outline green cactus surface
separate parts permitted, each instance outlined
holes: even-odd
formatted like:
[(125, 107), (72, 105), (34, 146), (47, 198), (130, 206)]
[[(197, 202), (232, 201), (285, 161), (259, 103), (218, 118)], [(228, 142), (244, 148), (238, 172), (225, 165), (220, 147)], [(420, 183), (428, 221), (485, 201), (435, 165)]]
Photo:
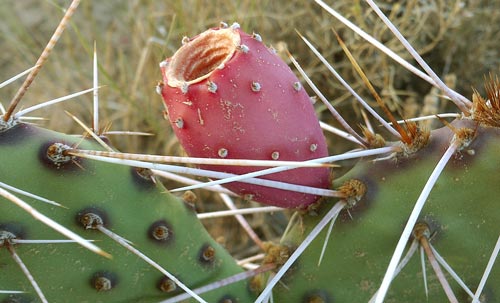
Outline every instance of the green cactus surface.
[[(97, 230), (84, 229), (79, 218), (86, 212), (95, 213), (101, 217), (106, 228), (131, 242), (133, 246), (162, 266), (192, 289), (241, 272), (232, 257), (211, 238), (198, 220), (195, 213), (188, 205), (164, 190), (160, 185), (140, 176), (136, 170), (129, 167), (77, 159), (55, 166), (47, 157), (47, 148), (56, 142), (83, 148), (100, 149), (98, 145), (89, 141), (25, 124), (20, 124), (0, 133), (0, 174), (4, 183), (60, 203), (65, 207), (58, 207), (28, 198), (23, 199), (37, 210), (85, 238), (95, 240), (95, 244), (111, 255), (111, 259), (95, 254), (75, 243), (51, 244), (7, 244), (5, 238), (0, 244), (0, 284), (2, 289), (24, 291), (27, 302), (38, 302), (37, 296), (26, 277), (11, 257), (6, 246), (10, 245), (25, 264), (39, 285), (49, 302), (157, 302), (180, 292), (178, 287), (170, 293), (160, 290), (164, 275)], [(0, 215), (0, 232), (13, 234), (17, 238), (29, 240), (51, 240), (67, 239), (6, 199), (0, 198), (2, 205)], [(252, 301), (252, 295), (247, 289), (247, 284), (243, 282), (217, 289), (203, 297), (209, 302), (217, 302), (226, 296), (245, 303)], [(108, 276), (112, 284), (110, 289), (96, 282), (96, 275)], [(20, 295), (0, 295), (0, 302), (12, 302), (7, 299)]]
[[(217, 1), (209, 5), (203, 1), (149, 1), (126, 2), (86, 1), (75, 1), (56, 18), (66, 15), (37, 62), (38, 52), (48, 26), (34, 2), (11, 1), (16, 8), (0, 9), (5, 25), (0, 28), (8, 60), (2, 60), (2, 70), (9, 75), (35, 65), (5, 110), (11, 91), (3, 91), (0, 107), (0, 303), (160, 303), (186, 293), (177, 279), (190, 289), (211, 286), (200, 297), (208, 303), (265, 303), (266, 285), (272, 290), (272, 303), (302, 303), (373, 302), (401, 243), (406, 246), (400, 262), (406, 263), (394, 277), (383, 303), (472, 302), (471, 295), (480, 287), (493, 254), (500, 247), (500, 165), (500, 81), (494, 76), (485, 79), (485, 92), (467, 89), (481, 80), (476, 77), (498, 67), (498, 34), (487, 26), (495, 24), (493, 4), (476, 1), (446, 5), (415, 1), (379, 1), (383, 10), (396, 24), (435, 70), (446, 75), (445, 84), (413, 70), (423, 80), (417, 83), (408, 66), (395, 68), (384, 55), (372, 51), (373, 41), (366, 42), (346, 28), (354, 28), (316, 1)], [(282, 187), (272, 189), (269, 182), (260, 182), (255, 193), (246, 191), (243, 179), (230, 183), (223, 193), (234, 194), (236, 206), (267, 213), (270, 208), (254, 207), (256, 202), (288, 208), (271, 208), (280, 218), (255, 213), (248, 221), (231, 213), (243, 227), (232, 229), (209, 222), (205, 230), (194, 209), (220, 210), (218, 193), (202, 193), (204, 199), (194, 208), (192, 192), (176, 195), (173, 183), (151, 170), (93, 160), (100, 150), (138, 150), (151, 160), (153, 154), (211, 158), (185, 165), (240, 174), (256, 171), (256, 167), (216, 168), (213, 158), (287, 160), (304, 161), (312, 157), (298, 157), (294, 142), (314, 153), (319, 145), (303, 140), (312, 127), (321, 139), (320, 157), (352, 149), (365, 157), (332, 163), (319, 176), (310, 168), (286, 171), (277, 179)], [(224, 19), (240, 22), (252, 44), (228, 45), (242, 57), (254, 56), (258, 72), (242, 60), (233, 70), (231, 60), (209, 65), (211, 74), (198, 66), (200, 82), (169, 88), (165, 70), (172, 61), (162, 61), (163, 81), (156, 65), (178, 46), (172, 42), (186, 33), (183, 43), (196, 42), (195, 33)], [(31, 124), (30, 102), (19, 103), (44, 63), (45, 80), (33, 82), (30, 92), (34, 102), (85, 87), (100, 85), (101, 106), (94, 98), (93, 121), (86, 133), (106, 134), (112, 121), (117, 133), (148, 135), (153, 132), (157, 137), (122, 136), (115, 144), (103, 135), (104, 145), (90, 137), (65, 134)], [(356, 1), (332, 1), (345, 15), (397, 53), (387, 57), (411, 58), (373, 12)], [(62, 131), (61, 110), (90, 112), (90, 103), (44, 108), (45, 127)], [(480, 303), (500, 303), (500, 267), (497, 260), (480, 295)], [(326, 226), (290, 267), (287, 262), (311, 239), (308, 235), (339, 205), (343, 207), (330, 232)], [(369, 105), (362, 109), (329, 72), (336, 67), (357, 92), (371, 80), (373, 87), (360, 93)], [(430, 181), (436, 181), (415, 225), (410, 214)], [(232, 135), (241, 130), (242, 117), (248, 118), (245, 127), (253, 137), (249, 148)], [(450, 150), (454, 152), (437, 179), (430, 178), (443, 157)], [(281, 83), (270, 66), (284, 68), (294, 79)], [(197, 52), (187, 51), (181, 58), (198, 59), (208, 52), (194, 44)], [(448, 114), (418, 125), (411, 118), (442, 113)], [(204, 174), (185, 183), (221, 179), (222, 174)], [(288, 97), (300, 91), (309, 114)], [(287, 63), (262, 60), (262, 52), (268, 52), (282, 57)], [(93, 71), (87, 61), (92, 54), (90, 41), (98, 41)], [(449, 265), (471, 291), (465, 291), (445, 267)], [(311, 187), (294, 193), (301, 181), (318, 179)], [(353, 49), (350, 63), (341, 60), (348, 51), (338, 43)], [(74, 34), (56, 43), (66, 26)], [(252, 157), (265, 140), (271, 146), (258, 151), (266, 156)], [(390, 114), (395, 112), (407, 120), (399, 125)], [(164, 112), (154, 84), (167, 103)], [(414, 227), (408, 242), (402, 234), (409, 227)], [(279, 130), (274, 123), (284, 117), (288, 120)], [(194, 105), (189, 113), (177, 111), (168, 102), (183, 110)], [(277, 284), (271, 283), (286, 267), (286, 271)], [(117, 162), (136, 156), (119, 154)], [(193, 98), (195, 90), (203, 91), (199, 100)], [(380, 146), (384, 153), (367, 155)], [(242, 86), (250, 97), (243, 103)], [(265, 114), (272, 118), (273, 123), (262, 122)], [(198, 302), (196, 295), (181, 302)], [(272, 147), (282, 139), (283, 150)], [(340, 34), (337, 44), (331, 26)], [(453, 90), (472, 96), (472, 102)], [(178, 66), (194, 66), (189, 59)], [(427, 131), (433, 124), (446, 126)], [(74, 132), (80, 123), (63, 132)], [(263, 104), (254, 114), (256, 102)], [(296, 155), (287, 157), (284, 148)], [(222, 137), (221, 128), (231, 132)], [(297, 71), (305, 81), (295, 79)], [(208, 142), (219, 140), (211, 149)], [(262, 181), (275, 180), (261, 175)], [(28, 25), (16, 23), (28, 19)], [(250, 236), (238, 234), (244, 229)]]
[[(275, 300), (279, 302), (368, 302), (379, 286), (397, 242), (411, 210), (431, 172), (449, 144), (453, 133), (448, 127), (432, 131), (430, 144), (413, 157), (404, 160), (360, 161), (348, 174), (337, 180), (338, 185), (351, 178), (359, 179), (368, 187), (365, 197), (349, 210), (350, 216), (345, 209), (335, 224), (322, 263), (318, 266), (319, 257), (326, 235), (326, 229), (316, 238), (296, 263), (282, 279), (284, 285), (279, 284), (273, 291)], [(418, 221), (427, 225), (431, 234), (430, 243), (474, 292), (479, 282), (500, 232), (498, 221), (500, 214), (498, 203), (500, 177), (498, 170), (500, 143), (500, 130), (496, 128), (480, 127), (474, 140), (470, 146), (452, 158), (431, 193)], [(428, 262), (427, 267), (428, 297), (426, 297), (422, 267), (417, 252), (395, 278), (385, 302), (448, 302), (444, 292)], [(292, 221), (288, 233), (282, 238), (282, 243), (292, 247), (297, 247), (333, 204), (329, 201), (324, 203), (318, 215), (304, 214)], [(499, 302), (500, 269), (496, 266), (491, 273), (484, 292), (484, 302)], [(468, 302), (467, 294), (447, 275), (450, 284), (460, 302)], [(453, 124), (474, 127), (472, 123), (465, 121)]]

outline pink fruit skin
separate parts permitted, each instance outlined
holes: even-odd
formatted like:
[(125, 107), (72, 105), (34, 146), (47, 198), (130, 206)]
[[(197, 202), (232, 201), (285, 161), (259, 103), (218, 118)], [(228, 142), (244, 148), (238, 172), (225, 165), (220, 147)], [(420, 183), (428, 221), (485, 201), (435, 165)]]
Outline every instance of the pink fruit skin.
[[(299, 81), (289, 67), (260, 41), (238, 29), (234, 29), (240, 36), (241, 43), (247, 47), (246, 52), (241, 48), (235, 51), (232, 57), (220, 68), (215, 68), (207, 78), (189, 84), (188, 90), (168, 85), (167, 70), (170, 66), (162, 66), (164, 84), (161, 93), (165, 103), (171, 124), (182, 146), (189, 155), (194, 157), (240, 159), (288, 160), (300, 161), (328, 156), (327, 145), (310, 99), (304, 88), (298, 85)], [(251, 195), (252, 200), (265, 204), (288, 208), (303, 208), (318, 200), (318, 196), (238, 182), (223, 185), (239, 195)], [(300, 168), (265, 176), (266, 179), (321, 188), (328, 188), (330, 184), (328, 168)], [(236, 166), (202, 165), (201, 168), (237, 174), (242, 174), (262, 169), (254, 167)], [(209, 81), (216, 84), (216, 90), (209, 91)]]

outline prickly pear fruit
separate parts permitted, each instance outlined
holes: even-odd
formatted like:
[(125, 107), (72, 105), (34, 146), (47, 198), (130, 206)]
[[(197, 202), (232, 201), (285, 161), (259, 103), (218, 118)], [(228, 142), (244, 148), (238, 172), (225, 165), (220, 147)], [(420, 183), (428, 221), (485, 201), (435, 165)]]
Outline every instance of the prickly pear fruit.
[[(172, 57), (162, 62), (163, 84), (161, 91), (171, 124), (183, 147), (190, 156), (212, 158), (301, 161), (328, 156), (327, 146), (309, 97), (292, 71), (275, 53), (263, 44), (259, 35), (245, 33), (236, 25), (210, 29), (187, 41)], [(290, 208), (301, 208), (314, 202), (319, 198), (313, 195), (238, 183), (231, 183), (226, 186), (238, 194), (251, 196), (254, 201)], [(327, 168), (302, 168), (269, 175), (265, 178), (277, 181), (322, 188), (329, 187), (329, 172)], [(202, 165), (205, 169), (240, 174), (256, 171), (255, 167)]]

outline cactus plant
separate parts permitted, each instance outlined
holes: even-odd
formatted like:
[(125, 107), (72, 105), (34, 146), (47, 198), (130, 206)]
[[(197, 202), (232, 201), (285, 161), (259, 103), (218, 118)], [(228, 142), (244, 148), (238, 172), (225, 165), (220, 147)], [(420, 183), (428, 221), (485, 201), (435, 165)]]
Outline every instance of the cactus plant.
[[(261, 270), (277, 269), (274, 274), (265, 273), (243, 281), (238, 278), (255, 275), (260, 270), (244, 273), (231, 256), (204, 231), (192, 208), (192, 197), (186, 193), (183, 201), (165, 190), (156, 174), (158, 169), (171, 169), (167, 165), (145, 162), (159, 157), (117, 154), (107, 139), (77, 137), (52, 131), (25, 123), (15, 104), (10, 106), (0, 121), (0, 163), (2, 211), (0, 215), (0, 300), (7, 302), (160, 302), (187, 290), (210, 284), (210, 291), (190, 300), (213, 302), (263, 302), (271, 291), (277, 302), (398, 301), (467, 302), (477, 289), (480, 302), (495, 302), (498, 298), (499, 270), (490, 267), (498, 251), (496, 218), (500, 215), (495, 204), (498, 193), (498, 172), (500, 85), (495, 77), (486, 80), (486, 98), (475, 92), (471, 102), (446, 87), (440, 86), (463, 112), (454, 121), (429, 132), (408, 121), (394, 134), (399, 141), (385, 142), (367, 126), (362, 136), (345, 134), (365, 150), (329, 157), (330, 160), (357, 155), (363, 156), (345, 176), (336, 176), (333, 185), (338, 198), (325, 198), (244, 184), (244, 179), (225, 185), (239, 194), (250, 193), (261, 202), (288, 207), (298, 207), (279, 243), (259, 243), (266, 253)], [(187, 87), (183, 83), (171, 84), (173, 60), (162, 64), (164, 79), (162, 90), (172, 127), (191, 156), (303, 161), (327, 155), (324, 140), (304, 89), (297, 84), (284, 94), (299, 95), (300, 113), (290, 109), (289, 100), (277, 101), (280, 93), (262, 101), (270, 108), (277, 102), (276, 114), (292, 119), (272, 128), (280, 150), (259, 137), (260, 122), (265, 130), (274, 124), (267, 119), (256, 122), (264, 113), (259, 110), (248, 112), (255, 101), (242, 97), (245, 110), (245, 129), (253, 129), (251, 144), (270, 149), (262, 154), (248, 151), (245, 144), (240, 152), (237, 139), (224, 131), (219, 137), (217, 126), (241, 120), (228, 106), (237, 102), (233, 95), (260, 95), (272, 80), (280, 83), (298, 83), (287, 67), (261, 44), (259, 36), (246, 35), (239, 29), (228, 28), (229, 36), (246, 42), (233, 44), (224, 68), (203, 70)], [(249, 64), (240, 65), (241, 74), (267, 79), (256, 81), (251, 78), (231, 78), (233, 63), (249, 54), (244, 51), (259, 50), (280, 66), (278, 76), (286, 69), (287, 74), (282, 82)], [(262, 178), (263, 184), (271, 180), (328, 188), (328, 169), (307, 167), (288, 171)], [(318, 144), (313, 156), (286, 156), (287, 143), (280, 136), (300, 133), (305, 138), (310, 131)], [(254, 168), (201, 164), (206, 168), (238, 174), (258, 171)], [(183, 102), (204, 103), (211, 108), (182, 112)], [(133, 168), (92, 161), (104, 158), (95, 155), (106, 156), (108, 162), (129, 163)], [(192, 140), (204, 140), (199, 132), (208, 130), (210, 137), (201, 144)], [(205, 35), (186, 40), (186, 49)], [(217, 105), (221, 97), (231, 100), (218, 110)], [(292, 123), (302, 114), (306, 116), (300, 124)], [(241, 93), (227, 84), (247, 88)], [(61, 234), (74, 240), (63, 244)], [(409, 251), (400, 263), (401, 255), (406, 247)], [(215, 143), (208, 153), (202, 149), (204, 145), (211, 146)], [(457, 274), (442, 273), (451, 267)], [(414, 253), (420, 249), (420, 263)], [(332, 230), (323, 230), (331, 222)], [(123, 160), (135, 157), (135, 162)], [(328, 6), (318, 1), (327, 11)], [(93, 131), (99, 131), (94, 122)]]
[[(141, 170), (102, 163), (75, 159), (70, 157), (59, 163), (53, 161), (64, 149), (74, 145), (88, 149), (100, 149), (99, 145), (63, 134), (24, 124), (19, 124), (1, 133), (2, 158), (1, 173), (3, 177), (2, 182), (17, 188), (24, 189), (50, 200), (59, 202), (64, 206), (44, 205), (32, 198), (25, 200), (43, 213), (87, 239), (91, 239), (105, 252), (112, 255), (112, 259), (105, 258), (75, 244), (60, 244), (49, 241), (62, 239), (60, 235), (8, 201), (4, 199), (0, 219), (1, 224), (3, 272), (1, 280), (2, 289), (12, 289), (25, 291), (30, 301), (36, 298), (27, 279), (16, 263), (4, 261), (10, 259), (8, 248), (13, 249), (26, 265), (49, 302), (63, 302), (71, 297), (78, 302), (99, 302), (139, 300), (153, 302), (179, 292), (179, 287), (157, 270), (95, 228), (89, 217), (95, 216), (102, 223), (96, 223), (131, 242), (137, 249), (191, 287), (204, 284), (217, 276), (223, 278), (241, 271), (232, 258), (206, 233), (190, 207), (179, 199), (164, 193), (161, 183), (156, 182)], [(243, 282), (234, 297), (247, 301), (250, 297)], [(228, 288), (226, 293), (217, 291), (204, 299), (215, 302), (231, 293)], [(47, 240), (50, 244), (18, 244), (17, 240)], [(109, 280), (110, 285), (105, 286), (95, 280)], [(56, 143), (65, 144), (57, 151), (54, 147)], [(8, 155), (16, 155), (14, 162), (8, 159)]]
[[(352, 208), (344, 211), (329, 235), (325, 229), (297, 261), (297, 262), (283, 278), (286, 287), (279, 285), (273, 290), (275, 300), (284, 301), (289, 297), (302, 298), (306, 302), (316, 296), (323, 298), (324, 302), (349, 301), (368, 302), (377, 290), (397, 241), (400, 236), (406, 220), (423, 187), (426, 180), (454, 135), (449, 128), (432, 131), (429, 144), (414, 157), (398, 161), (384, 161), (359, 163), (347, 174), (337, 181), (339, 186), (346, 180), (355, 178), (367, 185), (366, 196)], [(498, 147), (499, 132), (497, 128), (480, 127), (472, 144), (452, 159), (439, 179), (419, 217), (417, 226), (425, 226), (426, 230), (424, 237), (474, 292), (479, 282), (498, 237), (498, 228), (495, 222), (500, 213), (490, 207), (496, 203), (487, 193), (496, 186), (498, 179), (495, 151)], [(447, 302), (447, 298), (429, 264), (425, 265), (427, 269), (428, 292), (425, 291), (423, 267), (415, 253), (394, 280), (386, 302), (421, 302), (427, 300), (434, 302)], [(281, 243), (297, 248), (330, 207), (327, 203), (322, 208), (317, 216), (302, 214), (291, 223), (288, 233), (282, 238)], [(497, 268), (491, 273), (484, 292), (483, 302), (496, 302), (500, 274)], [(466, 302), (468, 295), (450, 275), (445, 274), (459, 302)], [(452, 125), (459, 127), (477, 127), (469, 121), (458, 121)], [(319, 260), (327, 236), (330, 240), (320, 265)], [(409, 242), (419, 243), (418, 247), (423, 247), (414, 234)], [(458, 188), (468, 188), (459, 192)]]

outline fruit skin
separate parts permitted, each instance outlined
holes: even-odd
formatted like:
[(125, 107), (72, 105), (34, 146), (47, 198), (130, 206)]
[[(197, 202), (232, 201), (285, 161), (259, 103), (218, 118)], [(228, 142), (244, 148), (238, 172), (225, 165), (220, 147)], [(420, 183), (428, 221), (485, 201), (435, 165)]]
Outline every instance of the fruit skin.
[[(290, 68), (271, 50), (261, 42), (260, 36), (246, 34), (236, 26), (210, 29), (193, 38), (178, 50), (174, 56), (161, 63), (163, 86), (161, 91), (172, 127), (182, 146), (190, 156), (196, 157), (217, 158), (301, 161), (328, 156), (328, 149), (310, 98)], [(253, 200), (266, 204), (290, 208), (302, 208), (316, 201), (318, 196), (240, 183), (232, 183), (224, 186), (241, 195), (250, 195)], [(329, 170), (325, 168), (302, 168), (269, 175), (263, 178), (284, 182), (322, 188), (329, 188)], [(248, 173), (262, 168), (204, 165), (201, 168), (238, 174)]]

